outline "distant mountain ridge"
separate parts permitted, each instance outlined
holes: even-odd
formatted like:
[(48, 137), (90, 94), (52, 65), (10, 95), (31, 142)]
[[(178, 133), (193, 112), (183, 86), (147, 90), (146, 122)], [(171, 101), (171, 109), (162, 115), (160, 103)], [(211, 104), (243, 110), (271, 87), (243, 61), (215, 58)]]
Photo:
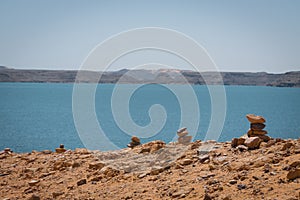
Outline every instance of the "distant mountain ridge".
[[(77, 82), (94, 83), (96, 82), (101, 83), (131, 83), (135, 84), (146, 83), (171, 84), (198, 84), (202, 85), (209, 84), (223, 84), (219, 81), (217, 72), (206, 72), (200, 73), (195, 71), (171, 69), (147, 70), (142, 69), (140, 70), (133, 70), (121, 69), (123, 70), (115, 71), (103, 72), (100, 80), (98, 80), (101, 73), (92, 71), (80, 71), (81, 75)], [(250, 85), (265, 86), (288, 87), (300, 87), (300, 71), (293, 71), (281, 74), (275, 74), (263, 72), (259, 72), (255, 73), (251, 72), (220, 72), (221, 76), (222, 76), (224, 85)], [(9, 68), (0, 66), (0, 82), (39, 82), (62, 83), (71, 83), (75, 82), (78, 71), (74, 70), (25, 70)]]

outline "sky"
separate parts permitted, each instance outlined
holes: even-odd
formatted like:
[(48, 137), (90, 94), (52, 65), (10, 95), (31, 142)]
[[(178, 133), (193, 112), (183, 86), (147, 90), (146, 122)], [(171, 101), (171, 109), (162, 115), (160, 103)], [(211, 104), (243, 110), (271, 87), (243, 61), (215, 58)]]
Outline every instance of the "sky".
[[(29, 0), (24, 1), (12, 0), (0, 0), (0, 65), (10, 67), (22, 69), (79, 69), (85, 59), (96, 46), (111, 36), (127, 30), (146, 27), (158, 27), (176, 30), (189, 36), (203, 46), (221, 71), (240, 71), (280, 73), (290, 71), (300, 71), (300, 0), (228, 0), (224, 1), (210, 0), (205, 1), (197, 0), (163, 0), (118, 0), (109, 0), (105, 1), (99, 0)], [(185, 64), (182, 60), (160, 52), (145, 51), (136, 53), (123, 58), (114, 63), (115, 69), (128, 68), (133, 65), (152, 62), (157, 63), (163, 63), (168, 60), (172, 64), (179, 68)]]

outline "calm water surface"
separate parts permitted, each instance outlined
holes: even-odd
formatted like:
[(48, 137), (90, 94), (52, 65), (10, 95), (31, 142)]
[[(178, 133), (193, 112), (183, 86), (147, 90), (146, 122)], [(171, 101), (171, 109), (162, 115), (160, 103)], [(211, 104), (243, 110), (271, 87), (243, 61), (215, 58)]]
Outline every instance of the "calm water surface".
[[(8, 147), (17, 152), (28, 152), (34, 149), (36, 150), (53, 149), (61, 143), (65, 144), (66, 148), (73, 149), (79, 147), (84, 147), (78, 135), (73, 121), (72, 106), (72, 96), (73, 84), (35, 83), (0, 83), (0, 149)], [(292, 138), (300, 138), (300, 88), (285, 88), (250, 86), (225, 86), (227, 99), (227, 110), (225, 124), (221, 135), (218, 141), (226, 141), (246, 133), (249, 127), (249, 124), (245, 117), (246, 114), (253, 113), (264, 116), (267, 120), (266, 129), (271, 137)], [(130, 112), (133, 119), (138, 125), (144, 126), (150, 123), (150, 119), (148, 113), (149, 108), (154, 104), (161, 104), (165, 109), (168, 116), (165, 125), (161, 131), (151, 138), (143, 139), (142, 142), (145, 142), (158, 139), (167, 142), (171, 141), (179, 126), (181, 114), (179, 103), (175, 95), (165, 87), (160, 85), (151, 84), (139, 88), (133, 95), (130, 102)], [(111, 110), (111, 97), (115, 84), (103, 84), (98, 86), (96, 94), (96, 113), (101, 126), (111, 141), (119, 147), (125, 147), (130, 140), (130, 136), (123, 132), (117, 125), (114, 120)], [(203, 139), (209, 124), (211, 109), (210, 97), (206, 86), (197, 85), (193, 87), (198, 99), (200, 111), (200, 123), (195, 139)], [(183, 85), (175, 85), (180, 90), (185, 90), (187, 86)], [(121, 85), (126, 89), (129, 85)]]

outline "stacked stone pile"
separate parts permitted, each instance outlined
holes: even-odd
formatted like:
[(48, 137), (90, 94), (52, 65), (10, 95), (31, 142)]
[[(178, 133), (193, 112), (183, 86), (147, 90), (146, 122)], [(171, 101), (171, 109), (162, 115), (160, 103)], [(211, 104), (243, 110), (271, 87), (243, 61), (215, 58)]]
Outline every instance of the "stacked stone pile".
[(266, 130), (262, 130), (264, 129), (266, 125), (264, 123), (266, 122), (265, 118), (261, 116), (257, 116), (253, 114), (247, 114), (246, 116), (248, 120), (250, 123), (250, 128), (247, 133), (248, 137), (258, 137), (264, 141), (267, 142), (271, 139), (269, 138), (271, 137), (267, 136), (267, 132)]
[(131, 138), (131, 142), (128, 144), (127, 145), (129, 148), (133, 148), (141, 144), (140, 141), (140, 139), (138, 137), (134, 136)]
[(56, 153), (63, 153), (67, 150), (65, 149), (63, 144), (60, 144), (59, 148), (57, 148), (55, 149)]
[(192, 138), (192, 136), (187, 135), (189, 134), (186, 127), (182, 127), (184, 128), (180, 128), (177, 132), (178, 138), (178, 143), (182, 144), (187, 145), (191, 142)]
[(242, 151), (249, 149), (255, 149), (259, 148), (260, 144), (262, 141), (267, 142), (271, 140), (271, 138), (267, 135), (267, 131), (263, 129), (267, 126), (264, 123), (266, 122), (265, 118), (261, 116), (257, 116), (253, 114), (247, 114), (246, 117), (250, 123), (250, 128), (247, 133), (248, 134), (239, 138), (233, 138), (231, 144), (232, 148), (237, 148)]

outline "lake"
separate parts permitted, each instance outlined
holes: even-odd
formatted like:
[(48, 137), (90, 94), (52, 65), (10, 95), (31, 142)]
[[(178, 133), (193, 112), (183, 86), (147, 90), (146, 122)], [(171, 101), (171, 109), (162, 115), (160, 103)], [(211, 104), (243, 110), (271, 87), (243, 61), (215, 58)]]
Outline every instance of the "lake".
[[(33, 150), (43, 150), (48, 149), (53, 150), (62, 143), (66, 148), (71, 149), (84, 146), (75, 127), (72, 109), (72, 100), (73, 84), (59, 83), (0, 83), (0, 149), (9, 147), (16, 152), (29, 152)], [(269, 136), (276, 138), (299, 138), (300, 134), (300, 88), (285, 88), (250, 86), (225, 86), (227, 105), (225, 123), (218, 141), (229, 141), (234, 137), (238, 137), (246, 133), (249, 128), (249, 123), (244, 115), (251, 113), (264, 116), (266, 120), (266, 128)], [(163, 106), (167, 115), (164, 125), (160, 131), (148, 137), (142, 138), (142, 143), (154, 140), (172, 141), (177, 130), (180, 126), (181, 114), (180, 103), (174, 94), (170, 91), (166, 85), (152, 84), (142, 86), (131, 95), (129, 106), (130, 115), (135, 123), (140, 126), (145, 126), (152, 122), (149, 116), (149, 109), (152, 105), (159, 104)], [(131, 136), (122, 130), (115, 121), (111, 106), (111, 98), (116, 84), (99, 84), (95, 96), (95, 110), (97, 118), (101, 127), (111, 142), (120, 148), (124, 148), (130, 141)], [(194, 140), (203, 139), (208, 129), (211, 115), (211, 102), (207, 87), (202, 85), (193, 85), (192, 88), (199, 102), (200, 118), (199, 128), (196, 130)], [(179, 90), (187, 90), (188, 85), (172, 85)], [(122, 91), (133, 85), (119, 85)]]

